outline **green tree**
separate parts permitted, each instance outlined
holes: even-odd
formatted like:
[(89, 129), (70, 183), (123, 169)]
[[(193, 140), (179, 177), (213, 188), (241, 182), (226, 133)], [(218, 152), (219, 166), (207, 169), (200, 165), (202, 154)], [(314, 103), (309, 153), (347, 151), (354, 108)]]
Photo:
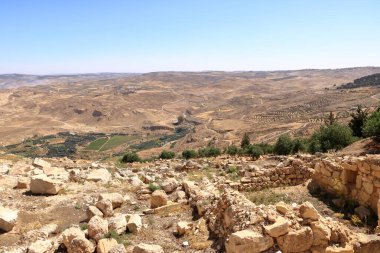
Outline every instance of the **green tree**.
[(328, 117), (324, 120), (326, 125), (333, 125), (336, 121), (336, 116), (332, 113), (334, 112), (330, 112)]
[(316, 138), (319, 139), (320, 146), (322, 151), (325, 152), (329, 150), (334, 150), (336, 151), (345, 147), (352, 143), (354, 139), (352, 134), (352, 130), (349, 127), (336, 123), (333, 124), (328, 126), (322, 126), (316, 134)]
[(274, 153), (278, 155), (286, 155), (291, 154), (291, 153), (293, 149), (293, 143), (289, 135), (285, 134), (279, 137), (274, 147)]
[(245, 133), (242, 139), (241, 144), (241, 148), (244, 148), (250, 145), (250, 139), (248, 134), (246, 133)]
[(198, 157), (198, 153), (195, 150), (189, 149), (185, 150), (182, 153), (182, 157), (186, 159), (189, 159)]
[(171, 151), (169, 151), (163, 150), (160, 155), (159, 158), (164, 159), (173, 159), (175, 157), (175, 153)]
[(369, 137), (376, 136), (380, 136), (380, 111), (375, 111), (365, 122), (363, 128), (363, 132), (364, 136)]
[(363, 137), (363, 128), (364, 124), (368, 117), (368, 109), (364, 111), (361, 105), (358, 105), (355, 113), (351, 113), (351, 121), (349, 122), (349, 126), (352, 130), (353, 131), (353, 135), (359, 137)]
[(137, 153), (127, 152), (128, 153), (124, 154), (121, 160), (122, 163), (130, 163), (137, 162), (141, 161), (141, 160)]

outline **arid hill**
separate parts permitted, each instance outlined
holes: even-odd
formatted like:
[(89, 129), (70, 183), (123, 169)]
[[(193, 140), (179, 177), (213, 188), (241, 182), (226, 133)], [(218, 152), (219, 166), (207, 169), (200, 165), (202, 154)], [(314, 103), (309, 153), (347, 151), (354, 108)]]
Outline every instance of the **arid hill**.
[[(331, 111), (335, 113), (340, 121), (346, 121), (351, 110), (359, 103), (367, 107), (376, 107), (380, 98), (378, 89), (373, 87), (345, 90), (337, 90), (337, 86), (350, 82), (360, 77), (380, 72), (380, 68), (369, 67), (348, 69), (239, 72), (162, 72), (142, 74), (98, 74), (55, 76), (39, 76), (5, 75), (0, 76), (2, 87), (9, 88), (0, 90), (0, 145), (16, 143), (36, 135), (41, 136), (63, 132), (92, 133), (115, 133), (136, 135), (147, 140), (147, 136), (159, 136), (173, 134), (176, 127), (186, 127), (189, 132), (185, 137), (170, 143), (174, 150), (178, 151), (188, 147), (201, 147), (211, 142), (222, 147), (234, 143), (238, 143), (245, 132), (249, 133), (251, 140), (258, 142), (272, 142), (283, 133), (299, 136), (308, 135), (322, 122), (325, 115)], [(182, 123), (176, 122), (180, 115), (185, 119)]]

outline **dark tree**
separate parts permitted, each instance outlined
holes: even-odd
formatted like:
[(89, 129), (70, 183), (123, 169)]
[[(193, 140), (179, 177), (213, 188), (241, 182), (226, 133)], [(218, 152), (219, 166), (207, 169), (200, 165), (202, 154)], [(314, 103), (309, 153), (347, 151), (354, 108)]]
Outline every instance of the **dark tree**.
[(242, 139), (241, 144), (241, 148), (245, 148), (250, 145), (250, 139), (247, 133), (245, 133)]
[(364, 110), (363, 109), (361, 105), (358, 105), (358, 106), (355, 113), (351, 113), (351, 117), (352, 117), (351, 121), (349, 122), (349, 126), (352, 130), (353, 131), (353, 135), (359, 137), (363, 137), (363, 128), (364, 124), (368, 117), (368, 109)]

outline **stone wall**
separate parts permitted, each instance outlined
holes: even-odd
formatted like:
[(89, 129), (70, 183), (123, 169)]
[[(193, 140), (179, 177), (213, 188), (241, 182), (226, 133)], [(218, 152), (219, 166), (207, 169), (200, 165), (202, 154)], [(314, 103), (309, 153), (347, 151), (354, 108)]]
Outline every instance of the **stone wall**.
[(274, 165), (261, 167), (254, 165), (248, 166), (248, 168), (244, 169), (242, 173), (242, 177), (239, 182), (229, 182), (233, 189), (237, 189), (241, 191), (255, 191), (264, 189), (269, 188), (273, 188), (283, 186), (289, 186), (298, 185), (303, 183), (310, 179), (314, 171), (313, 169), (306, 165), (302, 160), (290, 157), (289, 158), (279, 163), (275, 167)]
[(313, 176), (313, 182), (320, 186), (324, 190), (335, 195), (344, 197), (356, 201), (361, 205), (369, 207), (379, 215), (380, 213), (380, 204), (379, 200), (380, 188), (380, 155), (366, 155), (368, 156), (356, 157), (347, 156), (345, 157), (330, 157), (317, 159), (315, 162), (315, 172)]

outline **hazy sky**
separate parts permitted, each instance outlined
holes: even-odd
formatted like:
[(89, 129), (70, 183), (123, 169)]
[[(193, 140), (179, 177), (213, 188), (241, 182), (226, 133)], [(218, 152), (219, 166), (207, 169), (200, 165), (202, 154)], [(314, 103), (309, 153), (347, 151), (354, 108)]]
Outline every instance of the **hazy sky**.
[(380, 66), (380, 0), (234, 0), (26, 0), (0, 0), (0, 73), (27, 73), (40, 74), (94, 72), (141, 72), (171, 70), (262, 70), (312, 68), (333, 68), (359, 66)]

